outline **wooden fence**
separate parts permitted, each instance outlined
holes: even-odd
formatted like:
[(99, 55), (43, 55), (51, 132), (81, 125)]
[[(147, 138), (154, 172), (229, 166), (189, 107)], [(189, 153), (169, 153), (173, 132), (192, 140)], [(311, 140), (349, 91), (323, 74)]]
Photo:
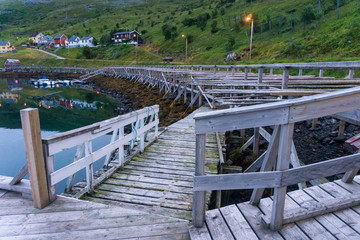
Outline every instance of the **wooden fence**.
[[(209, 113), (202, 113), (195, 115), (196, 151), (196, 167), (194, 181), (193, 214), (193, 225), (200, 228), (204, 223), (205, 211), (205, 191), (217, 190), (254, 189), (250, 202), (255, 205), (259, 203), (265, 188), (274, 188), (274, 195), (272, 215), (263, 217), (263, 222), (273, 230), (279, 230), (283, 224), (296, 221), (360, 203), (360, 196), (353, 196), (340, 202), (330, 202), (326, 205), (321, 204), (306, 211), (304, 208), (295, 210), (284, 214), (285, 197), (287, 186), (316, 179), (346, 172), (343, 178), (343, 182), (351, 182), (360, 165), (360, 154), (356, 154), (305, 166), (289, 169), (291, 154), (294, 123), (302, 121), (355, 110), (360, 108), (359, 102), (360, 98), (360, 87), (348, 89), (278, 102), (245, 107), (220, 110)], [(205, 176), (205, 146), (207, 133), (230, 131), (239, 129), (253, 128), (257, 129), (266, 126), (274, 126), (268, 147), (265, 153), (256, 160), (257, 164), (260, 168), (260, 172), (253, 172), (212, 176)]]
[[(159, 106), (156, 105), (146, 108), (73, 130), (57, 134), (41, 139), (40, 122), (39, 120), (38, 109), (25, 109), (20, 111), (23, 130), (24, 134), (27, 163), (14, 179), (8, 177), (0, 176), (0, 188), (2, 189), (22, 192), (26, 194), (31, 194), (34, 202), (34, 206), (38, 208), (43, 208), (56, 199), (56, 184), (65, 179), (68, 179), (66, 187), (69, 191), (74, 183), (75, 174), (82, 169), (86, 168), (87, 193), (93, 191), (95, 184), (93, 165), (96, 162), (105, 157), (104, 165), (108, 165), (111, 159), (111, 155), (117, 150), (117, 158), (113, 159), (115, 163), (114, 170), (123, 165), (125, 160), (124, 147), (126, 144), (131, 150), (136, 144), (140, 151), (144, 150), (146, 137), (150, 134), (150, 130), (154, 129), (153, 134), (154, 139), (158, 138), (159, 110)], [(54, 170), (54, 155), (68, 149), (77, 147), (73, 163), (59, 169)], [(92, 140), (111, 133), (112, 135), (110, 143), (95, 151), (92, 148)], [(30, 180), (20, 180), (29, 172)], [(125, 134), (125, 128), (131, 129), (131, 133)]]

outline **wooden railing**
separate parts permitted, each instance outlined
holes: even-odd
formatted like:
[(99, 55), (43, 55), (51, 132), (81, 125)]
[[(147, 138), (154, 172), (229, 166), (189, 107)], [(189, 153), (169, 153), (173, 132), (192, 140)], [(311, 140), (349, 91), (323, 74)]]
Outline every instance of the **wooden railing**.
[[(291, 154), (294, 123), (305, 120), (312, 119), (354, 110), (360, 109), (360, 87), (343, 90), (279, 102), (217, 111), (208, 113), (200, 113), (195, 116), (196, 150), (196, 167), (194, 181), (193, 214), (193, 225), (200, 228), (204, 223), (205, 211), (205, 191), (217, 190), (254, 189), (250, 202), (255, 205), (259, 203), (265, 188), (274, 188), (272, 215), (263, 217), (263, 222), (274, 230), (280, 229), (283, 224), (303, 219), (312, 216), (354, 205), (359, 204), (360, 197), (356, 196), (343, 201), (342, 204), (335, 202), (319, 206), (310, 212), (303, 209), (297, 209), (284, 215), (284, 205), (287, 186), (316, 179), (346, 172), (343, 178), (343, 182), (351, 182), (360, 165), (360, 153), (305, 166), (289, 169)], [(259, 157), (256, 161), (260, 167), (260, 172), (205, 176), (205, 146), (207, 133), (221, 132), (251, 128), (260, 128), (266, 126), (274, 126), (266, 153)], [(270, 172), (275, 164), (274, 171)]]
[[(128, 145), (130, 149), (134, 148), (135, 142), (140, 151), (144, 151), (146, 137), (150, 134), (150, 130), (154, 129), (152, 137), (157, 140), (159, 119), (158, 120), (159, 105), (152, 106), (87, 126), (66, 132), (60, 133), (41, 139), (39, 116), (38, 115), (38, 109), (27, 109), (21, 110), (21, 117), (24, 134), (28, 168), (30, 177), (31, 189), (34, 206), (39, 208), (43, 208), (56, 199), (56, 184), (68, 177), (66, 189), (71, 189), (76, 173), (86, 167), (86, 172), (87, 192), (93, 191), (95, 184), (93, 164), (101, 159), (105, 156), (105, 161), (104, 165), (108, 165), (110, 161), (112, 153), (117, 150), (117, 158), (112, 163), (115, 169), (123, 165), (125, 160), (124, 151), (124, 146)], [(68, 149), (77, 147), (74, 162), (59, 169), (54, 170), (54, 155)], [(92, 141), (111, 132), (112, 135), (110, 143), (95, 151), (92, 148)], [(125, 128), (131, 129), (131, 133), (125, 134)]]

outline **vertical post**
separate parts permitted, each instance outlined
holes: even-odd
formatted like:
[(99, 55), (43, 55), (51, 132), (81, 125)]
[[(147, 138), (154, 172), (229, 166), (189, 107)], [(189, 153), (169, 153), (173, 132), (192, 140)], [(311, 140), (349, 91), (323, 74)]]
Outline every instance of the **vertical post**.
[(303, 69), (299, 69), (299, 76), (302, 76), (303, 72)]
[(29, 174), (32, 193), (33, 203), (34, 207), (41, 209), (48, 205), (50, 201), (48, 190), (48, 183), (47, 174), (45, 168), (44, 158), (42, 144), (41, 136), (40, 123), (38, 109), (31, 108), (27, 108), (20, 111), (21, 118), (21, 122), (23, 130), (24, 139), (26, 154), (28, 170)]
[[(86, 176), (87, 188), (87, 192), (90, 193), (95, 189), (93, 189), (94, 183), (93, 169), (93, 165), (92, 163), (87, 166), (86, 167)], [(87, 141), (86, 143), (85, 141), (85, 156), (89, 156), (92, 152), (92, 143), (91, 141)]]
[[(144, 144), (144, 137), (145, 133), (142, 133), (140, 136), (140, 152), (143, 152), (145, 147)], [(140, 127), (138, 128), (143, 128), (144, 126), (144, 118), (141, 118), (140, 121)]]
[(293, 32), (293, 13), (291, 10), (291, 14), (290, 18), (292, 19), (290, 19), (291, 27), (291, 32)]
[[(202, 227), (204, 223), (205, 219), (205, 211), (206, 192), (204, 191), (194, 191), (193, 198), (193, 202), (192, 221), (194, 226), (197, 227)], [(197, 134), (196, 137), (196, 153), (195, 172), (195, 176), (200, 176), (204, 175), (205, 171), (205, 152), (206, 138), (206, 134)]]
[(319, 73), (319, 77), (323, 77), (323, 69), (320, 69)]
[[(119, 149), (118, 150), (118, 157), (119, 163), (122, 167), (124, 163), (124, 145), (120, 145)], [(119, 128), (119, 139), (122, 139), (124, 136), (124, 126), (123, 126)]]
[(281, 16), (279, 16), (279, 36), (281, 36)]
[[(200, 92), (198, 104), (200, 108), (202, 105), (202, 93)], [(202, 87), (200, 86), (199, 86), (200, 88)]]
[(282, 81), (282, 89), (287, 89), (288, 87), (289, 74), (289, 70), (288, 68), (284, 68), (283, 72)]
[(341, 0), (337, 0), (337, 19), (339, 19), (339, 4), (340, 6), (339, 1)]
[(246, 81), (248, 77), (248, 68), (245, 68), (245, 72), (244, 79)]
[[(278, 156), (278, 160), (276, 164), (276, 171), (281, 171), (285, 170), (289, 168), (291, 149), (293, 133), (294, 123), (289, 123), (291, 124), (282, 125), (280, 131), (280, 138)], [(282, 227), (285, 199), (287, 187), (274, 188), (274, 197), (273, 202), (271, 219), (270, 228), (273, 230), (278, 230)]]
[[(159, 124), (155, 125), (154, 136), (156, 142), (158, 139), (159, 134), (158, 131), (158, 125)], [(155, 114), (155, 120), (159, 119), (158, 114), (157, 113), (153, 113)]]
[(271, 19), (269, 22), (269, 37), (271, 40)]
[(263, 68), (259, 68), (258, 71), (258, 83), (262, 83), (263, 73)]
[(270, 68), (270, 73), (268, 74), (272, 75), (273, 73), (273, 68)]
[(253, 34), (253, 27), (254, 21), (255, 20), (251, 19), (251, 31), (250, 46), (250, 51), (249, 60), (251, 60), (252, 52), (252, 48)]
[(343, 120), (342, 119), (339, 123), (339, 129), (338, 136), (343, 136), (344, 134), (345, 129), (346, 125), (346, 122)]

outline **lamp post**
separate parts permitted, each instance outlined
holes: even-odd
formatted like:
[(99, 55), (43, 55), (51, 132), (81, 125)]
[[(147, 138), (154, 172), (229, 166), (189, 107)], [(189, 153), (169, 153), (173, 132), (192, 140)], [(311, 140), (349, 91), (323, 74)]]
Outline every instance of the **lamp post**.
[(252, 14), (250, 14), (246, 17), (246, 21), (248, 22), (251, 21), (251, 31), (250, 46), (250, 51), (249, 60), (251, 60), (252, 50), (253, 33), (253, 21), (254, 21), (252, 17)]
[(188, 53), (187, 54), (188, 50), (188, 41), (187, 36), (184, 35), (186, 34), (182, 34), (182, 38), (185, 38), (186, 42), (186, 56), (185, 54), (186, 58), (185, 61), (187, 61), (187, 57)]
[(133, 33), (135, 34), (132, 36), (136, 37), (135, 36), (137, 37), (137, 41), (135, 47), (136, 53), (135, 62), (136, 65), (137, 61), (137, 54), (138, 40), (138, 34)]

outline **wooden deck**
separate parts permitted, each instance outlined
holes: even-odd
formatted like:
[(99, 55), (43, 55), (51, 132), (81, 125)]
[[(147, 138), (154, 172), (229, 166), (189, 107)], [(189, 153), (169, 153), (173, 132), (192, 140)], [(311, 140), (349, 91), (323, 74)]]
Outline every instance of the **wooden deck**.
[[(331, 213), (285, 225), (280, 231), (274, 232), (263, 227), (260, 223), (260, 216), (270, 214), (272, 205), (272, 198), (263, 198), (258, 207), (250, 205), (248, 202), (224, 207), (217, 209), (206, 211), (206, 223), (203, 228), (190, 228), (191, 239), (199, 239), (203, 240), (210, 239), (222, 239), (226, 240), (235, 239), (292, 239), (360, 239), (360, 206), (349, 208)], [(352, 184), (347, 184), (339, 180), (308, 188), (287, 193), (285, 204), (285, 211), (301, 206), (305, 207), (317, 202), (324, 202), (336, 198), (341, 202), (343, 197), (360, 193), (360, 176), (356, 176)]]
[[(92, 194), (87, 197), (88, 200), (101, 203), (126, 207), (177, 218), (191, 220), (193, 184), (193, 177), (195, 170), (195, 131), (193, 115), (200, 112), (209, 111), (207, 107), (202, 107), (191, 114), (187, 117), (169, 126), (167, 131), (160, 135), (157, 142), (146, 148), (144, 152), (135, 157), (97, 188)], [(219, 157), (215, 134), (209, 134), (207, 137), (207, 174), (216, 174)]]
[(188, 226), (188, 222), (183, 220), (151, 214), (133, 209), (128, 209), (75, 199), (62, 196), (58, 196), (57, 200), (50, 205), (41, 210), (34, 208), (32, 201), (22, 198), (20, 194), (8, 192), (9, 193), (1, 192), (0, 197), (0, 239), (13, 240), (18, 240), (81, 239), (185, 239), (189, 239)]

